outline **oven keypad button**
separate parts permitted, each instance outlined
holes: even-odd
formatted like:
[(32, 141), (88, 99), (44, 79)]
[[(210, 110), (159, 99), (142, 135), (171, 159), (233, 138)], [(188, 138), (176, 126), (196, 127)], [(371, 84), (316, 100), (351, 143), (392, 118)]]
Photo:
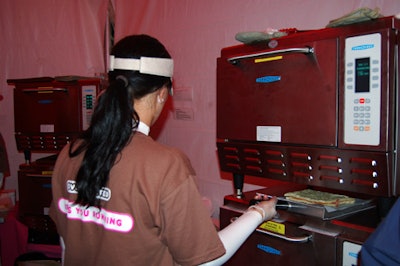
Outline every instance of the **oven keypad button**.
[(371, 123), (370, 119), (371, 115), (370, 110), (371, 112), (371, 107), (367, 104), (371, 103), (371, 99), (367, 98), (356, 98), (358, 99), (354, 99), (353, 116), (354, 120), (353, 121), (353, 130), (356, 131), (370, 131), (370, 126), (369, 126)]

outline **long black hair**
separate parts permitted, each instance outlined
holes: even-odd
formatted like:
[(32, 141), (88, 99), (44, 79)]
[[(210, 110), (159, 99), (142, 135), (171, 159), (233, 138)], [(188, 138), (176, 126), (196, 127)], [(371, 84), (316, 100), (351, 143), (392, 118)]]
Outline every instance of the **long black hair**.
[[(90, 127), (82, 133), (81, 141), (73, 143), (70, 147), (69, 153), (70, 157), (75, 157), (84, 151), (85, 154), (76, 178), (76, 184), (78, 195), (75, 203), (87, 206), (94, 206), (101, 207), (100, 199), (97, 197), (100, 190), (107, 185), (109, 178), (109, 173), (122, 149), (128, 144), (138, 125), (140, 119), (134, 108), (134, 99), (138, 99), (165, 86), (172, 88), (171, 79), (167, 77), (138, 73), (138, 71), (124, 70), (113, 70), (108, 73), (108, 80), (109, 84), (107, 88), (98, 98), (91, 122)], [(148, 57), (171, 58), (171, 56), (162, 44), (156, 39), (147, 35), (133, 35), (124, 38), (117, 43), (112, 49), (111, 54), (119, 58), (139, 58), (143, 56)]]

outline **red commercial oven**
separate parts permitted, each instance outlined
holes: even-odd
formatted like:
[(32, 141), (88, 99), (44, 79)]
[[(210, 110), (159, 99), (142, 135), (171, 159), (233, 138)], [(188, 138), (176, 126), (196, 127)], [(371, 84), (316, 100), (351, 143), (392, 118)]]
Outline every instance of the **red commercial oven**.
[[(18, 151), (25, 153), (25, 163), (21, 164), (18, 174), (19, 218), (29, 229), (29, 241), (33, 243), (53, 243), (58, 241), (55, 225), (48, 216), (49, 209), (52, 197), (51, 192), (51, 178), (53, 169), (58, 152), (69, 142), (76, 138), (79, 134), (89, 126), (96, 98), (100, 88), (100, 80), (96, 78), (70, 76), (54, 77), (45, 77), (7, 80), (9, 84), (14, 86), (14, 107), (15, 135)], [(38, 153), (47, 153), (54, 154), (31, 162), (30, 157), (31, 152)]]
[[(297, 208), (286, 211), (281, 224), (289, 223), (296, 228), (306, 228), (315, 235), (307, 240), (309, 249), (305, 251), (296, 245), (284, 252), (286, 248), (282, 243), (268, 245), (271, 250), (278, 250), (276, 265), (285, 265), (294, 255), (305, 254), (304, 258), (311, 258), (317, 264), (325, 246), (318, 239), (327, 238), (331, 255), (327, 265), (340, 265), (340, 251), (344, 246), (339, 243), (349, 242), (346, 247), (360, 247), (366, 236), (361, 229), (360, 235), (345, 232), (347, 227), (337, 227), (337, 224), (348, 224), (337, 221), (356, 213), (372, 212), (377, 202), (383, 207), (399, 195), (400, 183), (398, 176), (399, 164), (398, 151), (399, 125), (398, 94), (399, 56), (398, 50), (400, 21), (394, 17), (387, 17), (341, 27), (307, 31), (297, 31), (286, 36), (248, 45), (239, 45), (222, 49), (221, 55), (217, 60), (217, 143), (219, 163), (223, 176), (230, 172), (234, 178), (235, 194), (225, 198), (225, 205), (221, 210), (221, 225), (226, 225), (226, 210), (239, 203), (245, 205), (249, 202), (242, 193), (243, 181), (247, 179), (267, 186), (281, 182), (286, 189), (276, 191), (278, 196), (283, 197), (284, 192), (296, 190), (289, 185), (294, 184), (307, 188), (350, 195), (357, 198), (356, 205), (327, 216), (323, 210)], [(335, 234), (323, 228), (334, 225)], [(362, 224), (355, 224), (350, 228), (364, 228)], [(254, 247), (258, 254), (264, 252), (260, 248)], [(272, 239), (264, 236), (257, 235), (261, 239)], [(321, 221), (317, 226), (316, 219)]]

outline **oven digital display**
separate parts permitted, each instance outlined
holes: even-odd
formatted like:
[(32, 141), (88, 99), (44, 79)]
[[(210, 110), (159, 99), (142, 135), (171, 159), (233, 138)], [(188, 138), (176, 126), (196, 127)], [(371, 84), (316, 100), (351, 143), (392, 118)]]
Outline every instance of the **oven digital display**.
[(363, 92), (369, 92), (370, 88), (370, 59), (369, 57), (367, 58), (360, 58), (356, 59), (355, 70), (356, 75), (355, 84), (355, 91), (356, 93)]

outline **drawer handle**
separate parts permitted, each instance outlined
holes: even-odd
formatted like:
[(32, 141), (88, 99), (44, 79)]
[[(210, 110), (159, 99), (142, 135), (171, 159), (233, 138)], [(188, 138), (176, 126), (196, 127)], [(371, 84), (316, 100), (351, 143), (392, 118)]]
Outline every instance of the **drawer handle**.
[(41, 87), (43, 88), (31, 89), (23, 89), (22, 92), (27, 93), (48, 93), (59, 92), (63, 92), (67, 93), (68, 91), (68, 89), (64, 88), (59, 88), (45, 87)]
[(256, 229), (257, 232), (262, 232), (260, 233), (266, 234), (270, 236), (276, 237), (290, 242), (301, 243), (305, 243), (312, 240), (312, 235), (299, 237), (291, 237), (282, 235), (268, 231), (260, 229)]
[(227, 59), (227, 61), (234, 65), (238, 63), (241, 59), (248, 59), (256, 57), (265, 56), (270, 56), (282, 54), (295, 53), (312, 54), (314, 53), (314, 49), (310, 47), (306, 47), (302, 48), (291, 48), (279, 50), (269, 51), (258, 53), (243, 55), (231, 57)]
[[(305, 243), (312, 240), (312, 235), (305, 236), (299, 237), (292, 237), (286, 236), (268, 231), (261, 229), (256, 229), (256, 231), (261, 233), (266, 234), (270, 236), (279, 238), (285, 240), (289, 242), (300, 243)], [(232, 217), (230, 220), (231, 223), (235, 221), (239, 217)]]
[(47, 173), (47, 175), (37, 174), (26, 174), (26, 177), (30, 177), (35, 178), (35, 177), (40, 178), (46, 177), (44, 178), (52, 177), (52, 175), (48, 175)]

